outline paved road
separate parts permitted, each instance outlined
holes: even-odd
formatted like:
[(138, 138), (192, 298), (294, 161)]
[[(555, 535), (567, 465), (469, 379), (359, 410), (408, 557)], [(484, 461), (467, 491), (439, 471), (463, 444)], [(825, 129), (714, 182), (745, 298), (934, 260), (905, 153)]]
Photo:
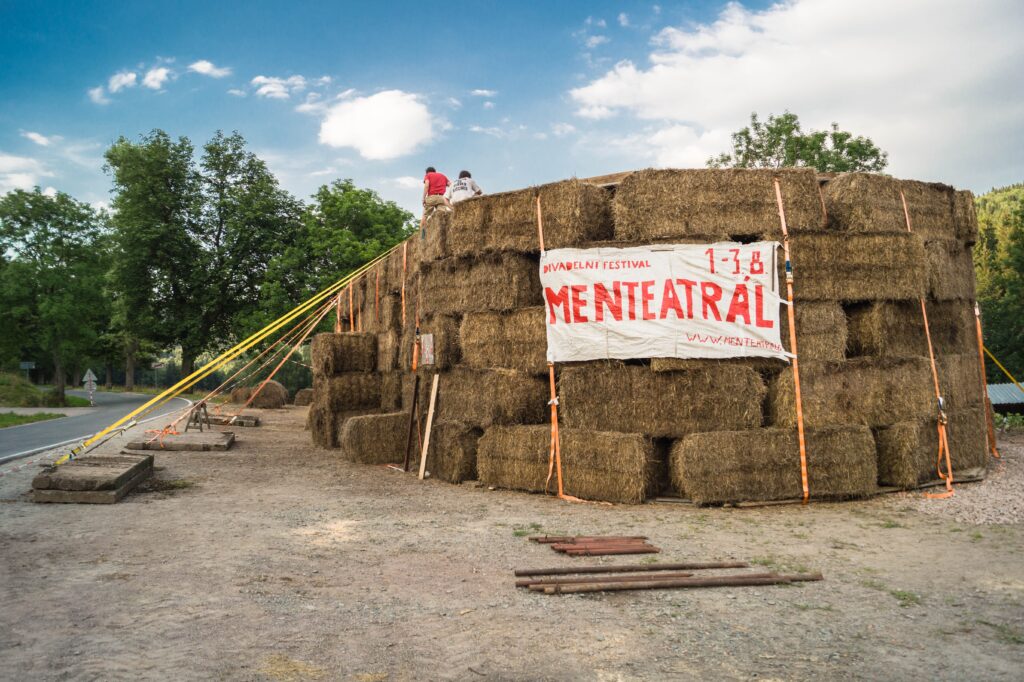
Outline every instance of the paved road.
[[(116, 393), (96, 392), (95, 397), (96, 407), (83, 414), (31, 424), (0, 429), (0, 464), (7, 456), (70, 440), (85, 438), (103, 429), (153, 397), (149, 395), (130, 393)], [(142, 418), (178, 411), (189, 404), (183, 399), (176, 397)], [(87, 398), (87, 394), (81, 391), (68, 391), (69, 394)], [(60, 412), (60, 408), (53, 408), (53, 412)]]

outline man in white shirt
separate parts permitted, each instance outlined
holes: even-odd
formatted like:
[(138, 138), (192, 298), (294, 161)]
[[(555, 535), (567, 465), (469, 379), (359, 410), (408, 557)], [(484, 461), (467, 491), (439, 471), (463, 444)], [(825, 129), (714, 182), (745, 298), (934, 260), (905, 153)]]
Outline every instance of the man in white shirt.
[(449, 199), (452, 204), (483, 194), (481, 189), (472, 178), (469, 171), (464, 170), (460, 172), (458, 180), (449, 187)]

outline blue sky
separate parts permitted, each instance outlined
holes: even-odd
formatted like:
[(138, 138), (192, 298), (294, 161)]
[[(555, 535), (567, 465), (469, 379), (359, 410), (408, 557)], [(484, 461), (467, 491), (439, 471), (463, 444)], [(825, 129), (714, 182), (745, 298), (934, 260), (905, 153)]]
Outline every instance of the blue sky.
[(333, 178), (350, 177), (413, 210), (417, 205), (419, 178), (428, 163), (451, 175), (468, 167), (486, 191), (509, 189), (576, 175), (585, 176), (649, 166), (701, 166), (708, 156), (729, 148), (729, 135), (755, 111), (765, 114), (791, 109), (811, 128), (834, 122), (872, 138), (890, 153), (892, 174), (941, 181), (977, 191), (1024, 180), (1024, 69), (1024, 3), (1002, 0), (973, 4), (927, 0), (841, 2), (796, 0), (777, 5), (763, 2), (489, 2), (431, 3), (0, 2), (0, 191), (35, 184), (62, 190), (91, 203), (109, 201), (109, 179), (102, 171), (102, 150), (121, 135), (134, 138), (154, 128), (189, 137), (198, 147), (218, 129), (239, 131), (291, 191), (304, 198)]

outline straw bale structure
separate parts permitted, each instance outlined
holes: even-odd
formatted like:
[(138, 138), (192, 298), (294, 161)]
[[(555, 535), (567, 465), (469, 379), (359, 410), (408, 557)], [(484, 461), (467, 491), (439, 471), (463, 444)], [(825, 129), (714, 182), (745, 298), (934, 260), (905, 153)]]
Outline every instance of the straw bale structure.
[(465, 365), (476, 368), (503, 368), (535, 373), (546, 373), (546, 332), (544, 307), (539, 306), (520, 309), (507, 314), (493, 313), (469, 313), (463, 318), (461, 328), (462, 359)]
[(639, 432), (655, 437), (681, 437), (695, 431), (753, 428), (762, 425), (762, 401), (766, 394), (766, 388), (759, 374), (750, 368), (737, 365), (719, 364), (714, 373), (701, 370), (688, 370), (676, 372), (652, 372), (648, 367), (596, 362), (567, 368), (561, 372), (560, 397), (563, 421), (567, 428)]
[(483, 431), (470, 425), (454, 421), (440, 421), (434, 423), (431, 435), (431, 441), (427, 464), (427, 468), (432, 477), (451, 483), (460, 483), (464, 481), (477, 479), (477, 446)]
[[(875, 427), (926, 417), (935, 413), (935, 402), (932, 378), (928, 359), (916, 357), (896, 357), (892, 358), (859, 358), (837, 363), (800, 363), (800, 374), (804, 420), (807, 428), (820, 428), (842, 424), (857, 424)], [(786, 368), (772, 383), (769, 403), (772, 425), (783, 427), (796, 427), (796, 410), (792, 368)]]
[(540, 197), (544, 231), (545, 247), (549, 249), (572, 247), (611, 237), (612, 229), (609, 192), (603, 188), (576, 180), (569, 180), (538, 187), (477, 197), (458, 203), (446, 234), (447, 251), (452, 256), (476, 257), (483, 253), (498, 251), (513, 251), (523, 253), (539, 253), (540, 249), (537, 225), (537, 198)]
[(256, 394), (254, 397), (250, 394), (251, 401), (250, 406), (255, 408), (266, 409), (279, 409), (288, 404), (289, 394), (288, 390), (280, 383), (271, 379), (264, 384), (262, 382), (257, 384), (252, 388), (252, 392)]
[(304, 388), (296, 391), (295, 395), (293, 399), (293, 404), (297, 406), (309, 406), (312, 402), (314, 393), (312, 388)]
[[(745, 431), (703, 433), (693, 434), (677, 441), (671, 450), (669, 466), (674, 487), (698, 504), (718, 504), (734, 502), (796, 499), (802, 496), (797, 429), (764, 428)], [(809, 489), (816, 499), (844, 499), (868, 496), (876, 490), (877, 469), (874, 455), (875, 445), (871, 432), (867, 427), (841, 426), (807, 431)]]
[(824, 229), (825, 219), (815, 171), (808, 169), (761, 170), (738, 169), (710, 170), (645, 170), (630, 174), (617, 188), (614, 204), (614, 238), (636, 243), (665, 238), (674, 240), (685, 237), (751, 236), (767, 234), (774, 238), (781, 237), (777, 203), (773, 180), (779, 176), (789, 231), (794, 232)]
[[(576, 179), (466, 200), (449, 213), (436, 213), (403, 244), (351, 285), (353, 312), (349, 312), (348, 290), (342, 293), (342, 334), (320, 335), (313, 342), (314, 388), (308, 421), (314, 443), (337, 449), (352, 462), (377, 463), (402, 459), (418, 380), (414, 424), (425, 429), (432, 380), (439, 379), (427, 467), (433, 478), (456, 483), (477, 477), (489, 486), (544, 491), (551, 435), (544, 299), (540, 285), (537, 197), (540, 201), (546, 247), (615, 248), (650, 245), (782, 239), (774, 181), (778, 177), (790, 236), (796, 321), (811, 497), (840, 500), (873, 494), (879, 485), (912, 487), (934, 479), (937, 405), (921, 311), (925, 299), (941, 391), (947, 403), (954, 472), (983, 470), (985, 418), (973, 314), (975, 291), (970, 248), (978, 234), (972, 194), (942, 185), (861, 173), (820, 175), (809, 169), (645, 170), (613, 178), (614, 188)], [(801, 497), (793, 368), (786, 360), (748, 357), (722, 359), (643, 358), (566, 363), (556, 367), (565, 492), (588, 499), (636, 503), (668, 487), (702, 505)], [(422, 334), (433, 334), (435, 363), (413, 362), (417, 323)], [(780, 338), (791, 351), (786, 308), (782, 308)], [(779, 250), (780, 293), (785, 294), (783, 255)], [(901, 191), (914, 229), (908, 233)]]
[(801, 234), (792, 240), (791, 251), (792, 263), (795, 276), (794, 295), (797, 300), (841, 301), (888, 300), (913, 300), (925, 295), (928, 278), (924, 245), (919, 236), (905, 233), (889, 234)]
[(345, 420), (338, 427), (338, 441), (344, 458), (349, 461), (367, 464), (376, 464), (399, 463), (404, 460), (408, 434), (409, 413), (404, 412), (389, 413), (354, 416)]
[[(566, 493), (580, 498), (625, 503), (641, 503), (646, 497), (651, 484), (650, 470), (658, 466), (654, 448), (650, 439), (634, 434), (568, 429), (560, 431), (561, 457), (563, 465), (563, 485)], [(553, 476), (551, 483), (545, 486), (549, 468), (550, 428), (542, 426), (493, 427), (486, 430), (478, 445), (478, 465), (480, 481), (490, 486), (538, 492), (558, 489)]]

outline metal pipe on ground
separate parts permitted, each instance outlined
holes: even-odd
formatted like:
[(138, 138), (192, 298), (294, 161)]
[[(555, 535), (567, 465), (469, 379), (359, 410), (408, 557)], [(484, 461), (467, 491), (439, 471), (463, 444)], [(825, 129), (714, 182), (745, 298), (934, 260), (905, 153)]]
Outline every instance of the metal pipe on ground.
[(748, 563), (736, 561), (726, 562), (691, 562), (656, 564), (639, 564), (604, 566), (559, 567), (540, 569), (516, 569), (513, 574), (518, 577), (553, 575), (588, 574), (606, 574), (636, 572), (656, 572), (665, 571), (743, 568), (749, 567)]
[[(588, 575), (571, 577), (541, 578), (519, 580), (515, 582), (515, 587), (528, 587), (532, 585), (558, 585), (595, 582), (595, 577)], [(610, 575), (599, 579), (603, 583), (643, 581), (648, 581), (652, 579), (650, 575)], [(670, 572), (657, 575), (659, 579), (670, 579), (692, 577), (693, 572)]]
[(621, 582), (617, 583), (605, 582), (579, 583), (564, 585), (537, 585), (529, 586), (529, 590), (549, 594), (565, 594), (614, 591), (661, 589), (757, 586), (823, 580), (822, 574), (813, 574), (782, 575), (770, 574), (756, 574), (725, 576), (710, 578), (690, 578)]
[(550, 544), (576, 542), (622, 540), (630, 541), (633, 540), (647, 540), (647, 536), (532, 536), (528, 540), (540, 544)]
[(570, 550), (565, 552), (568, 556), (603, 556), (622, 555), (659, 553), (660, 549), (656, 547), (623, 547), (621, 548), (601, 548), (574, 550)]

